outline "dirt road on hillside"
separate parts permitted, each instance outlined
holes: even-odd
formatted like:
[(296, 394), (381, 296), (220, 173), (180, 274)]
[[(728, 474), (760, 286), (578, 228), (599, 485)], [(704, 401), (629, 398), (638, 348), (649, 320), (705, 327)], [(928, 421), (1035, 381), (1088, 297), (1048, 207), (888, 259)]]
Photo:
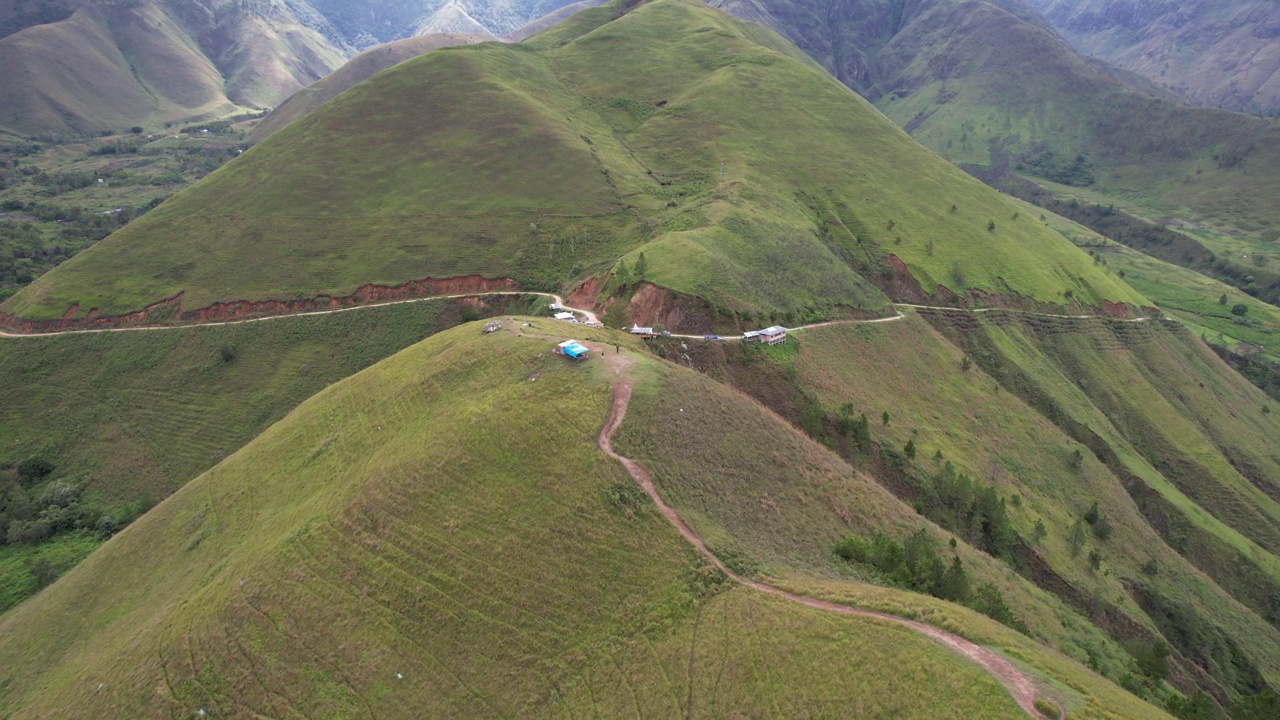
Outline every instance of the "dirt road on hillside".
[(351, 306), (325, 310), (309, 311), (235, 320), (173, 325), (145, 325), (68, 330), (38, 333), (12, 333), (0, 330), (0, 338), (52, 337), (66, 335), (117, 332), (174, 330), (235, 325), (263, 322), (292, 318), (327, 315), (388, 306), (452, 299), (506, 295), (531, 295), (550, 298), (556, 304), (569, 311), (583, 315), (587, 322), (599, 324), (598, 318), (593, 311), (565, 306), (561, 297), (555, 294), (529, 291), (492, 291), (490, 292), (441, 295)]
[[(563, 309), (583, 316), (585, 322), (602, 328), (598, 317), (591, 309), (568, 307), (559, 295), (529, 291), (493, 291), (489, 292), (441, 295), (351, 306), (324, 310), (309, 311), (236, 320), (172, 325), (145, 325), (83, 329), (35, 333), (13, 333), (0, 330), (0, 338), (31, 338), (81, 334), (144, 331), (159, 331), (235, 325), (341, 313), (388, 306), (451, 299), (507, 295), (532, 295), (550, 298), (557, 305)], [(958, 308), (946, 306), (932, 306), (903, 303), (893, 303), (894, 316), (864, 320), (834, 320), (787, 328), (788, 332), (844, 325), (891, 323), (905, 319), (907, 315), (901, 312), (901, 308), (924, 309), (978, 314), (992, 312), (996, 308)], [(1099, 317), (1094, 315), (1056, 315), (1029, 311), (1003, 310), (1029, 316), (1069, 319), (1089, 319)], [(706, 339), (704, 335), (672, 334), (667, 337), (700, 340)], [(718, 340), (741, 340), (743, 335), (718, 336)], [(1149, 318), (1140, 317), (1122, 320), (1133, 323), (1147, 322)], [(1166, 316), (1166, 321), (1177, 322)]]
[[(612, 448), (611, 438), (625, 418), (631, 394), (631, 385), (620, 377), (615, 383), (613, 402), (609, 418), (599, 434), (598, 444), (606, 454), (620, 462), (632, 477), (646, 492), (659, 510), (676, 528), (682, 536), (731, 580), (746, 587), (816, 609), (842, 614), (875, 619), (900, 625), (926, 636), (955, 651), (982, 667), (1005, 687), (1015, 701), (1030, 718), (1044, 718), (1035, 708), (1036, 686), (1032, 679), (995, 652), (933, 626), (880, 612), (865, 610), (791, 593), (778, 588), (741, 577), (728, 568), (708, 549), (704, 543), (661, 498), (647, 470), (637, 461), (617, 454)], [(631, 363), (620, 356), (610, 356), (619, 358), (608, 364), (615, 375), (620, 373)]]

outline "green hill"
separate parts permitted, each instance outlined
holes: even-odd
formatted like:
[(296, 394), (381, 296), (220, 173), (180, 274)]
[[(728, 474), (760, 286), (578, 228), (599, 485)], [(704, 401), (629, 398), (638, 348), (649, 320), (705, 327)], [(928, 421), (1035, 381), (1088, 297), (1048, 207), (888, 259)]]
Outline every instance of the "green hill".
[(483, 42), (492, 38), (482, 35), (440, 33), (409, 38), (377, 46), (359, 54), (335, 71), (289, 97), (254, 126), (247, 137), (255, 143), (312, 111), (358, 83), (385, 69), (411, 58), (442, 47)]
[(153, 128), (165, 122), (221, 118), (242, 107), (270, 107), (344, 63), (345, 51), (280, 3), (254, 8), (227, 0), (206, 0), (194, 3), (85, 3), (68, 16), (48, 7), (49, 15), (6, 15), (13, 24), (34, 23), (0, 39), (0, 63), (7, 69), (0, 83), (0, 130), (23, 135), (89, 134), (138, 126)]
[[(0, 612), (17, 604), (81, 560), (106, 537), (235, 451), (316, 392), (438, 331), (468, 319), (504, 312), (536, 310), (548, 301), (496, 295), (485, 299), (435, 300), (269, 322), (189, 328), (171, 332), (94, 333), (0, 341), (0, 376), (6, 377), (6, 401), (0, 409)], [(73, 487), (73, 516), (54, 523), (40, 522), (40, 499), (54, 486)], [(42, 462), (49, 473), (35, 481), (16, 482), (12, 470), (32, 461)], [(27, 523), (22, 533), (9, 533), (19, 523)]]
[(1141, 305), (1146, 301), (1052, 231), (1018, 216), (1018, 207), (928, 152), (775, 35), (694, 3), (662, 0), (630, 9), (612, 5), (588, 10), (522, 44), (446, 48), (400, 65), (348, 91), (117, 233), (46, 275), (0, 306), (14, 320), (66, 320), (126, 314), (179, 295), (183, 313), (221, 302), (349, 296), (368, 283), (387, 285), (472, 274), (513, 279), (524, 288), (571, 288), (624, 260), (631, 266), (645, 253), (648, 282), (704, 302), (717, 314), (829, 317), (884, 305), (891, 254), (903, 260), (924, 293), (986, 291), (1051, 303), (1118, 301)]
[[(660, 337), (648, 344), (614, 331), (510, 317), (491, 335), (474, 323), (417, 339), (507, 304), (457, 299), (229, 326), (0, 339), (0, 374), (15, 382), (0, 413), (0, 509), (31, 515), (0, 551), (0, 601), (16, 599), (9, 577), (36, 587), (91, 553), (40, 593), (0, 615), (0, 716), (569, 716), (1024, 717), (1004, 686), (969, 660), (888, 620), (832, 614), (730, 580), (690, 546), (600, 444), (601, 426), (630, 399), (612, 447), (647, 467), (660, 494), (725, 567), (755, 583), (917, 620), (987, 647), (1029, 679), (1015, 697), (1053, 700), (1073, 718), (1146, 718), (1265, 707), (1280, 681), (1280, 420), (1273, 403), (1172, 320), (1096, 314), (1104, 300), (1149, 305), (1109, 264), (1078, 249), (1080, 229), (1033, 213), (938, 159), (776, 35), (686, 0), (591, 8), (522, 43), (443, 48), (393, 67), (354, 87), (41, 279), (0, 307), (20, 329), (93, 322), (138, 310), (132, 321), (183, 322), (487, 286), (577, 289), (606, 316), (733, 324), (884, 314), (889, 297), (948, 303), (954, 290), (980, 309), (919, 308), (886, 323), (845, 323), (794, 332), (781, 347)], [(101, 545), (93, 512), (133, 512), (167, 498)], [(603, 354), (574, 365), (551, 350), (572, 329)], [(1123, 266), (1165, 298), (1173, 281), (1136, 262)], [(43, 522), (56, 541), (37, 551), (25, 533)]]
[[(1273, 199), (1280, 190), (1280, 179), (1273, 170), (1280, 165), (1280, 122), (1220, 111), (1195, 109), (1126, 90), (1098, 73), (1055, 35), (983, 3), (958, 3), (940, 6), (917, 17), (880, 57), (886, 92), (877, 103), (894, 120), (911, 127), (913, 136), (956, 162), (999, 166), (1067, 184), (1090, 185), (1100, 191), (1143, 201), (1170, 215), (1188, 216), (1258, 234), (1280, 226)], [(928, 68), (954, 68), (944, 78)]]
[[(177, 492), (53, 586), (0, 619), (0, 666), (7, 667), (0, 711), (16, 717), (58, 715), (164, 716), (204, 711), (210, 717), (250, 715), (615, 715), (626, 713), (720, 717), (731, 715), (1022, 717), (1000, 685), (960, 656), (898, 626), (821, 612), (725, 583), (634, 490), (631, 478), (596, 446), (619, 372), (648, 393), (685, 392), (680, 402), (742, 416), (748, 422), (726, 429), (725, 449), (771, 439), (777, 452), (763, 460), (783, 484), (848, 483), (848, 466), (742, 396), (634, 350), (577, 366), (547, 351), (558, 337), (524, 332), (512, 321), (500, 332), (485, 336), (474, 323), (442, 333), (323, 391), (234, 455)], [(951, 624), (1016, 658), (1075, 717), (1157, 717), (1158, 713), (1053, 652), (968, 611), (952, 612)], [(858, 481), (842, 493), (874, 503), (884, 511), (859, 517), (857, 527), (908, 528), (925, 522), (874, 485)], [(940, 606), (920, 596), (884, 591), (878, 598), (935, 614)], [(825, 593), (857, 592), (857, 586), (828, 577)], [(647, 411), (624, 426), (647, 433)], [(988, 564), (964, 546), (980, 577)], [(665, 447), (652, 447), (654, 460), (673, 461)], [(746, 480), (738, 466), (724, 473), (733, 483)], [(666, 488), (682, 478), (656, 469)]]

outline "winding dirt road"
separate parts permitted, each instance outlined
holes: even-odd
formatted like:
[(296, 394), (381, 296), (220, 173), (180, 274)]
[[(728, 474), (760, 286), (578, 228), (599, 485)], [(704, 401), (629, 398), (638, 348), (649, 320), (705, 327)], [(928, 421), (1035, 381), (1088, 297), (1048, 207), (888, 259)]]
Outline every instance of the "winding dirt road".
[[(631, 385), (620, 377), (615, 383), (613, 402), (609, 418), (599, 434), (599, 446), (606, 454), (620, 462), (636, 482), (643, 488), (659, 510), (676, 528), (682, 536), (731, 580), (748, 588), (816, 609), (842, 614), (875, 619), (901, 625), (932, 639), (978, 664), (1003, 685), (1022, 710), (1030, 717), (1040, 720), (1044, 717), (1035, 709), (1036, 685), (1032, 679), (995, 652), (933, 626), (889, 614), (861, 609), (791, 593), (769, 585), (743, 578), (728, 568), (708, 549), (704, 543), (660, 497), (650, 475), (640, 462), (617, 454), (612, 448), (611, 438), (625, 418), (631, 394)], [(615, 367), (615, 373), (620, 373), (621, 367)]]
[(334, 314), (388, 306), (452, 299), (501, 295), (533, 295), (552, 299), (554, 303), (569, 311), (583, 315), (587, 322), (599, 324), (598, 316), (590, 310), (565, 306), (561, 297), (555, 294), (529, 291), (491, 291), (480, 293), (467, 293), (432, 296), (350, 306), (332, 309), (300, 312), (235, 320), (175, 325), (146, 325), (70, 330), (36, 333), (13, 333), (0, 330), (0, 338), (52, 337), (65, 335), (116, 332), (176, 330), (198, 327), (214, 327), (263, 322), (292, 318)]
[[(451, 299), (507, 295), (532, 295), (549, 298), (560, 308), (583, 316), (586, 323), (602, 326), (593, 310), (566, 306), (560, 295), (530, 291), (492, 291), (490, 292), (441, 295), (351, 306), (331, 309), (310, 311), (235, 320), (173, 325), (144, 325), (67, 330), (33, 333), (16, 333), (0, 330), (0, 338), (36, 338), (68, 335), (122, 332), (177, 330), (193, 328), (225, 326), (272, 321), (292, 318), (335, 314), (389, 306)], [(977, 314), (991, 312), (996, 308), (961, 308), (900, 303), (893, 303), (894, 316), (863, 320), (834, 320), (787, 328), (788, 332), (842, 325), (890, 323), (907, 318), (900, 308), (910, 308), (973, 313)], [(1009, 311), (1031, 316), (1071, 319), (1087, 319), (1097, 317), (1093, 315), (1059, 315), (1016, 310)], [(705, 335), (671, 334), (666, 337), (700, 340), (706, 339)], [(743, 335), (717, 336), (719, 340), (741, 340)], [(1125, 320), (1124, 322), (1148, 322), (1149, 318), (1140, 317)], [(1169, 322), (1177, 322), (1167, 317)]]

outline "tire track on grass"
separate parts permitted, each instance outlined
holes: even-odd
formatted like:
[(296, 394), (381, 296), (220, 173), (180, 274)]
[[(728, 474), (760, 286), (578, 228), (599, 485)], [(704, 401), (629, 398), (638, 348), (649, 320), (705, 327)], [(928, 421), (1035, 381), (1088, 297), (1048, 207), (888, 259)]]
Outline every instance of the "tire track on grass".
[(833, 613), (875, 619), (903, 626), (936, 641), (980, 666), (1002, 685), (1021, 709), (1031, 718), (1044, 718), (1035, 707), (1036, 687), (1034, 680), (1007, 660), (991, 650), (934, 626), (881, 612), (866, 610), (788, 592), (773, 586), (747, 579), (729, 569), (661, 498), (648, 471), (640, 462), (620, 455), (612, 449), (611, 438), (625, 418), (632, 390), (630, 383), (619, 377), (614, 386), (614, 398), (609, 418), (599, 434), (598, 444), (607, 455), (621, 463), (633, 479), (643, 488), (659, 510), (683, 537), (732, 581), (756, 591), (809, 607)]

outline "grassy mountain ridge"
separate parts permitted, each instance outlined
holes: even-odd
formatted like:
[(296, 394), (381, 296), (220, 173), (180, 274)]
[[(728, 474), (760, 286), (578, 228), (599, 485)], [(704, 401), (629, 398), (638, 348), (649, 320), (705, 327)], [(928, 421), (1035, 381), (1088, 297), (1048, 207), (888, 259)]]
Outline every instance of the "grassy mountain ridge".
[[(636, 702), (660, 714), (686, 706), (691, 691), (705, 714), (795, 707), (824, 717), (855, 707), (894, 714), (1018, 716), (1001, 689), (959, 658), (897, 629), (814, 614), (739, 589), (719, 588), (662, 518), (643, 508), (632, 517), (609, 505), (607, 489), (631, 480), (595, 446), (595, 433), (608, 408), (608, 386), (598, 365), (573, 366), (544, 350), (548, 343), (504, 332), (484, 337), (470, 325), (422, 344), (329, 389), (119, 536), (65, 579), (0, 622), (4, 651), (25, 657), (3, 693), (4, 709), (15, 714), (101, 712), (151, 716), (202, 708), (216, 716), (255, 712), (412, 711), (431, 714), (607, 712), (618, 702)], [(662, 675), (709, 679), (714, 675), (688, 674), (691, 625), (703, 617), (699, 660), (727, 666), (719, 693), (701, 683), (664, 689)], [(914, 663), (920, 691), (886, 698), (875, 687)], [(856, 659), (882, 647), (902, 660), (877, 667)], [(770, 647), (772, 673), (749, 670)], [(87, 696), (76, 689), (87, 676), (105, 687)], [(727, 632), (740, 618), (750, 622), (749, 635)], [(139, 562), (137, 553), (150, 546), (154, 562)], [(812, 656), (850, 660), (813, 665)], [(69, 626), (69, 602), (83, 607)], [(322, 626), (343, 632), (307, 633)]]
[[(53, 585), (0, 620), (0, 716), (349, 715), (1019, 716), (1001, 688), (966, 662), (894, 627), (821, 615), (732, 587), (687, 548), (595, 441), (620, 372), (636, 387), (616, 448), (649, 466), (662, 493), (734, 571), (805, 593), (916, 617), (994, 648), (1030, 672), (1072, 717), (1161, 717), (1117, 685), (1185, 716), (1188, 702), (1230, 704), (1265, 697), (1280, 683), (1280, 427), (1272, 404), (1186, 333), (1158, 320), (925, 310), (895, 322), (809, 329), (780, 347), (658, 339), (652, 351), (706, 375), (657, 360), (626, 335), (519, 318), (490, 336), (473, 323), (438, 335), (324, 390), (133, 524)], [(431, 274), (474, 273), (563, 289), (627, 266), (655, 290), (754, 315), (876, 309), (892, 253), (927, 290), (986, 290), (1064, 305), (1147, 300), (1031, 213), (937, 160), (775, 35), (684, 1), (591, 9), (516, 47), (488, 44), (432, 52), (362, 83), (14, 298), (2, 309), (40, 319), (127, 311), (174, 293), (188, 310), (225, 298), (303, 298)], [(229, 327), (50, 338), (0, 356), (23, 386), (0, 416), (5, 452), (60, 452), (63, 467), (126, 469), (109, 482), (120, 496), (207, 466), (309, 392), (472, 307), (449, 301), (439, 315), (397, 307)], [(548, 351), (571, 328), (630, 350), (573, 366)], [(885, 568), (894, 542), (912, 573)], [(92, 540), (81, 533), (57, 550), (84, 553)], [(142, 436), (114, 428), (132, 411)], [(93, 456), (101, 438), (128, 440)]]
[[(1175, 214), (1187, 212), (1256, 234), (1279, 221), (1269, 200), (1278, 182), (1272, 171), (1280, 128), (1276, 122), (1218, 111), (1193, 109), (1130, 92), (1094, 72), (1058, 38), (983, 3), (956, 3), (922, 16), (881, 54), (888, 76), (896, 78), (878, 104), (896, 121), (912, 127), (913, 135), (956, 162), (1005, 166), (1070, 184), (1094, 184), (1099, 191), (1137, 198)], [(939, 67), (952, 68), (944, 77), (930, 69)]]
[(356, 84), (383, 70), (408, 59), (438, 48), (486, 41), (491, 38), (479, 34), (440, 33), (404, 39), (373, 47), (357, 55), (332, 73), (292, 95), (254, 126), (248, 137), (255, 143), (314, 110)]
[[(663, 1), (627, 10), (614, 6), (590, 9), (516, 47), (493, 44), (443, 49), (400, 65), (354, 88), (28, 287), (0, 308), (23, 319), (82, 318), (93, 310), (117, 315), (181, 293), (184, 308), (200, 308), (215, 302), (351, 294), (359, 285), (471, 274), (513, 278), (527, 287), (570, 287), (644, 251), (653, 283), (734, 312), (802, 312), (821, 315), (885, 303), (870, 281), (885, 272), (889, 253), (905, 262), (925, 290), (1008, 292), (1049, 303), (1119, 301), (1144, 306), (1144, 299), (1051, 231), (1019, 217), (1016, 206), (926, 151), (778, 37), (699, 5)], [(767, 115), (755, 111), (762, 102), (777, 110)]]
[[(463, 321), (504, 311), (527, 312), (547, 305), (547, 300), (495, 295), (486, 299), (442, 300), (363, 309), (358, 312), (294, 318), (287, 321), (201, 327), (166, 333), (106, 333), (34, 338), (0, 344), (0, 372), (9, 382), (0, 423), (0, 612), (18, 603), (81, 560), (106, 537), (232, 453), (317, 391), (434, 333)], [(58, 486), (72, 488), (75, 516), (55, 523), (41, 522), (41, 498)], [(43, 462), (49, 474), (13, 485), (12, 470), (33, 461)]]
[(310, 5), (336, 26), (351, 44), (361, 49), (426, 33), (449, 32), (475, 32), (497, 38), (553, 13), (572, 2), (572, 0), (505, 0), (499, 3), (488, 0), (310, 0)]
[[(900, 716), (1018, 717), (1020, 712), (998, 685), (958, 656), (899, 628), (811, 611), (720, 583), (651, 506), (619, 504), (632, 480), (595, 446), (614, 380), (599, 361), (577, 366), (547, 352), (548, 338), (522, 335), (514, 322), (492, 336), (472, 324), (438, 335), (320, 393), (239, 452), (174, 495), (45, 592), (0, 619), (0, 655), (10, 669), (0, 707), (15, 716), (86, 712), (156, 716), (202, 709), (213, 716), (264, 713), (486, 714), (511, 710), (529, 716), (633, 711), (704, 716), (760, 712), (832, 717), (854, 712)], [(981, 636), (1039, 658), (1032, 663), (1079, 717), (1151, 717), (1159, 714), (1086, 671), (969, 612), (956, 619)], [(818, 447), (764, 413), (750, 423), (776, 438), (781, 454), (813, 454)], [(736, 394), (695, 381), (689, 402), (761, 414)], [(696, 376), (635, 353), (635, 382), (666, 384), (673, 371), (686, 383)], [(886, 693), (888, 684), (907, 682), (911, 693)], [(557, 427), (557, 443), (546, 442), (546, 426)], [(904, 507), (893, 513), (915, 525)]]
[(23, 135), (93, 133), (139, 125), (154, 127), (166, 122), (224, 117), (239, 107), (269, 107), (343, 63), (344, 51), (293, 15), (282, 3), (256, 8), (218, 0), (201, 3), (166, 3), (86, 4), (64, 19), (26, 27), (0, 40), (0, 58), (10, 70), (0, 88), (0, 129)]
[[(956, 162), (1000, 166), (1070, 184), (1092, 185), (1100, 192), (1141, 201), (1168, 215), (1187, 216), (1260, 235), (1280, 222), (1270, 200), (1280, 182), (1274, 174), (1280, 123), (1221, 111), (1194, 109), (1131, 92), (1090, 70), (1061, 40), (982, 3), (970, 3), (922, 17), (913, 31), (891, 45), (885, 61), (897, 64), (901, 86), (878, 103), (896, 121), (912, 127), (913, 135)], [(945, 79), (928, 71), (927, 67), (955, 67)], [(969, 32), (951, 32), (958, 23)]]

